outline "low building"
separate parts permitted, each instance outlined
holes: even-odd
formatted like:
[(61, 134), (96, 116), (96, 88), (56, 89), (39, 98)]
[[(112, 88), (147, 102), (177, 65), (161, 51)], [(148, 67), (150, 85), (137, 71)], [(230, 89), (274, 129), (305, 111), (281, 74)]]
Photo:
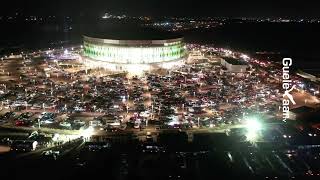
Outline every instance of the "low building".
[(225, 67), (229, 72), (233, 72), (237, 73), (242, 72), (246, 72), (249, 67), (247, 63), (245, 61), (238, 59), (227, 57), (226, 57), (221, 60), (221, 65)]

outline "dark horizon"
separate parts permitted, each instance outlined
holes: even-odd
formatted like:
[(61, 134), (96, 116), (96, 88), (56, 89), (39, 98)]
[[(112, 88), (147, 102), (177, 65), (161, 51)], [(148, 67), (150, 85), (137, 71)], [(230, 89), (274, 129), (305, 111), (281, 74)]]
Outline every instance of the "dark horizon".
[(99, 0), (84, 1), (70, 0), (66, 2), (61, 0), (50, 2), (37, 0), (23, 1), (14, 0), (4, 3), (0, 8), (2, 15), (11, 15), (17, 13), (25, 15), (59, 15), (82, 16), (96, 16), (101, 15), (106, 12), (117, 14), (126, 14), (132, 16), (152, 16), (156, 17), (163, 16), (171, 16), (214, 17), (279, 17), (302, 18), (318, 18), (320, 15), (317, 2), (303, 3), (299, 3), (286, 0), (279, 2), (272, 2), (264, 0), (259, 2), (241, 1), (216, 1), (216, 0), (208, 2), (205, 0), (177, 0), (173, 1), (165, 0), (158, 0), (154, 1), (144, 0), (133, 1), (125, 0), (111, 0), (107, 1)]

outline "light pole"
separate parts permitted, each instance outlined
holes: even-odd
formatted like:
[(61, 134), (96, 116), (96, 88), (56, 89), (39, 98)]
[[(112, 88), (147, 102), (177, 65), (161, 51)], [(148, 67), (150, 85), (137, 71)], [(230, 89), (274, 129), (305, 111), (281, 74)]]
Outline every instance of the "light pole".
[(152, 115), (151, 113), (152, 119), (153, 121), (154, 117), (154, 105), (152, 103), (151, 109), (152, 113), (151, 111)]
[(41, 122), (39, 117), (38, 119), (38, 126), (39, 130), (41, 127)]
[(160, 117), (161, 108), (162, 104), (160, 103), (159, 107), (159, 111), (158, 114)]
[(126, 109), (127, 115), (129, 110), (128, 102), (126, 105)]

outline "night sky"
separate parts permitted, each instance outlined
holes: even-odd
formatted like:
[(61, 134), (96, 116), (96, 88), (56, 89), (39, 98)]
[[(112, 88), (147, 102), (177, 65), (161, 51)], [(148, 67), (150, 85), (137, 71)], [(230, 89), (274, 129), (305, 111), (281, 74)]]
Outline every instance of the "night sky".
[(297, 2), (286, 0), (270, 1), (272, 0), (258, 0), (254, 1), (242, 0), (188, 0), (53, 0), (49, 1), (45, 0), (11, 0), (2, 2), (0, 8), (2, 14), (6, 14), (18, 11), (20, 13), (32, 15), (46, 14), (75, 15), (100, 15), (105, 12), (109, 12), (117, 14), (162, 16), (166, 15), (183, 16), (215, 16), (238, 17), (320, 17), (319, 5), (316, 1), (306, 0)]

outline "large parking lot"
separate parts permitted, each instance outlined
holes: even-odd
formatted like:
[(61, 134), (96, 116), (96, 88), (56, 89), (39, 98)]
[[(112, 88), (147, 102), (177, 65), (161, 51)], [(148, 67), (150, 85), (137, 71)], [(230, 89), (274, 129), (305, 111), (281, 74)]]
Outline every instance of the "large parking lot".
[[(220, 63), (221, 58), (226, 56), (223, 50), (218, 50), (210, 47), (190, 44), (189, 49), (190, 57), (194, 54), (198, 54), (197, 58), (189, 58), (187, 62), (180, 67), (172, 69), (163, 69), (158, 72), (147, 72), (142, 76), (134, 76), (123, 73), (114, 73), (102, 68), (91, 69), (81, 64), (79, 53), (82, 49), (76, 48), (66, 50), (60, 49), (26, 53), (22, 53), (16, 56), (4, 57), (0, 62), (1, 71), (0, 78), (1, 123), (9, 126), (26, 127), (77, 130), (90, 126), (98, 127), (97, 129), (104, 131), (142, 130), (173, 129), (212, 129), (241, 124), (243, 119), (248, 116), (257, 115), (264, 119), (272, 119), (277, 118), (282, 97), (281, 84), (275, 79), (279, 72), (274, 72), (274, 68), (270, 68), (271, 64), (263, 61), (253, 60), (249, 62), (250, 67), (246, 72), (236, 73), (228, 71)], [(303, 101), (304, 97), (297, 91), (297, 95), (300, 104), (318, 104), (318, 97), (304, 91), (310, 100)], [(241, 57), (241, 54), (233, 53), (232, 56)], [(293, 79), (298, 83), (300, 79)]]

